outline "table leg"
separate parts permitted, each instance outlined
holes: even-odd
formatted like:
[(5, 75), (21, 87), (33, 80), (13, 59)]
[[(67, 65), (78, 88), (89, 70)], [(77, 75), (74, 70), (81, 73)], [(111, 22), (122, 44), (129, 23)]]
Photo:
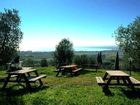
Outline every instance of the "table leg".
[(95, 68), (97, 73), (98, 67), (96, 66)]
[(30, 73), (27, 73), (29, 77), (31, 76)]
[(61, 71), (61, 68), (59, 68), (59, 70), (56, 75), (57, 77)]
[(23, 75), (22, 75), (25, 80), (26, 84), (26, 87), (29, 89), (31, 89), (31, 86), (28, 80), (28, 79), (24, 73)]
[(107, 78), (108, 73), (106, 72), (103, 78), (104, 82)]
[(128, 85), (127, 81), (123, 76), (122, 79), (125, 85)]
[(120, 84), (120, 77), (116, 77), (117, 83), (118, 84)]
[(105, 86), (107, 89), (110, 84), (113, 77), (110, 77), (108, 80), (106, 85)]
[(132, 90), (135, 90), (134, 86), (131, 81), (129, 77), (126, 77), (126, 79), (128, 82), (128, 86), (130, 86)]
[[(44, 85), (42, 84), (44, 83), (40, 80), (42, 79), (39, 79), (40, 86)], [(39, 76), (38, 72), (36, 70), (35, 72), (36, 76)]]
[(72, 78), (73, 76), (72, 69), (69, 69), (71, 76)]
[(3, 86), (2, 89), (6, 89), (5, 88), (7, 85), (10, 79), (11, 75), (12, 74), (8, 74), (8, 76), (5, 81)]

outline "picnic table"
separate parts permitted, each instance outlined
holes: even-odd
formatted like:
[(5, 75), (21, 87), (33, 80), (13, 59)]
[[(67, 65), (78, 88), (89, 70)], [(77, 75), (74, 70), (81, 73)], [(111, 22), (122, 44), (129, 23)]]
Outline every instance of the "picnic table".
[(102, 79), (102, 77), (96, 77), (96, 78), (98, 84), (107, 88), (108, 88), (109, 85), (125, 85), (129, 87), (134, 90), (134, 86), (136, 85), (140, 85), (140, 81), (137, 80), (132, 77), (130, 77), (130, 75), (122, 71), (115, 70), (117, 71), (112, 70), (108, 70), (108, 72), (107, 70), (105, 74)]
[[(42, 74), (43, 75), (39, 75), (36, 69), (26, 68), (22, 68), (22, 70), (11, 71), (7, 72), (8, 75), (7, 76), (4, 80), (4, 84), (2, 88), (3, 89), (5, 89), (8, 83), (11, 82), (17, 83), (22, 84), (20, 83), (25, 83), (27, 88), (30, 89), (32, 88), (31, 83), (34, 83), (38, 80), (40, 84), (40, 86), (43, 85), (43, 81), (42, 83), (41, 79), (46, 77), (46, 75)], [(14, 78), (14, 79), (11, 78), (15, 77)]]
[(60, 67), (57, 72), (56, 76), (60, 75), (59, 74), (59, 73), (66, 74), (66, 73), (70, 73), (71, 76), (73, 76), (73, 73), (76, 73), (80, 71), (81, 70), (83, 69), (81, 68), (77, 68), (77, 65), (73, 64), (74, 65), (70, 65), (60, 66)]

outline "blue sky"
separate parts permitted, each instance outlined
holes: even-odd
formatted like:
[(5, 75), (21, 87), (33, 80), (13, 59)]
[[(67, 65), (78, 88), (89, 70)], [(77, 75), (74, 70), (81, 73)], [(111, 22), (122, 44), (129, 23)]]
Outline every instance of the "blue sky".
[(36, 50), (45, 51), (55, 49), (55, 47), (61, 39), (65, 38), (69, 38), (69, 40), (73, 43), (74, 47), (81, 46), (100, 46), (115, 45), (115, 39), (116, 38), (112, 37), (115, 30), (121, 25), (125, 26), (132, 22), (138, 16), (140, 16), (140, 0), (3, 0), (1, 1), (0, 2), (0, 9), (1, 13), (4, 9), (4, 8), (9, 9), (16, 9), (19, 11), (19, 15), (21, 18), (21, 30), (22, 30), (24, 34), (22, 42), (20, 45), (20, 49), (23, 50), (29, 50), (38, 51)]

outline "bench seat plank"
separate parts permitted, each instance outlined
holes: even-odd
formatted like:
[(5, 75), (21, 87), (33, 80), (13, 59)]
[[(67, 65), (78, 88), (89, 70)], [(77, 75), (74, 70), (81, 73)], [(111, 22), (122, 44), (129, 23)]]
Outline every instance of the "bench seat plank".
[(11, 75), (11, 78), (17, 77), (19, 75)]
[(101, 78), (103, 77), (96, 77), (96, 80), (99, 85), (104, 85), (105, 83), (103, 79)]
[(38, 76), (34, 78), (29, 79), (30, 82), (36, 82), (34, 81), (38, 80), (42, 78), (45, 78), (47, 76), (45, 75), (42, 75)]
[(132, 77), (129, 77), (133, 85), (140, 85), (140, 81)]
[(78, 69), (71, 71), (74, 73), (75, 73), (82, 70), (82, 68), (78, 68)]

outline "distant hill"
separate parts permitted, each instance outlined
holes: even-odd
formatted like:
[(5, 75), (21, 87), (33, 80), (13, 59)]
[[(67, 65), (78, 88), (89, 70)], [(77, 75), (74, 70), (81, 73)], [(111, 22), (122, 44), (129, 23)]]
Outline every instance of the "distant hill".
[[(91, 47), (93, 46), (89, 47), (91, 50), (91, 51), (86, 50), (82, 50), (76, 51), (75, 52), (76, 55), (80, 55), (84, 54), (91, 55), (95, 55), (100, 51), (102, 51), (103, 54), (109, 54), (114, 53), (114, 54), (118, 51), (118, 47), (114, 46), (109, 46), (103, 47), (105, 46), (100, 47), (102, 46), (98, 47)], [(53, 55), (53, 52), (46, 52), (36, 51), (38, 52), (30, 51), (20, 51), (19, 53), (22, 59), (30, 58), (34, 59), (39, 60), (43, 58), (50, 59), (52, 59)], [(103, 49), (101, 50), (96, 50), (98, 51), (92, 49), (96, 49), (94, 48), (98, 48)], [(122, 56), (122, 52), (120, 51), (119, 52)], [(107, 50), (103, 50), (104, 49), (109, 49)]]
[(26, 51), (22, 51), (18, 54), (20, 54), (21, 58), (31, 58), (38, 59), (47, 58), (48, 59), (52, 58), (52, 56), (53, 52), (41, 52), (37, 51), (39, 52)]

